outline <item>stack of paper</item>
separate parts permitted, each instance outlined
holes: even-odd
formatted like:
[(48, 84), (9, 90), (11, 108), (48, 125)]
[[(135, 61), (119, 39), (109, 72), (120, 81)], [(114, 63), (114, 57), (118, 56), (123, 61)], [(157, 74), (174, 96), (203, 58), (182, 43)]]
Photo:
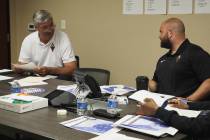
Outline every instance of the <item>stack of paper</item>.
[(31, 71), (35, 69), (36, 68), (38, 68), (38, 66), (37, 66), (32, 62), (25, 64), (13, 64), (14, 67), (20, 69)]
[(73, 84), (71, 85), (58, 85), (57, 88), (59, 90), (67, 91), (68, 92), (74, 94), (77, 87), (77, 84)]
[[(169, 99), (174, 98), (174, 96), (168, 95), (163, 94), (153, 93), (149, 91), (143, 90), (139, 90), (141, 91), (136, 92), (130, 96), (128, 97), (131, 99), (135, 99), (133, 100), (144, 102), (144, 99), (147, 98), (151, 98), (156, 102), (158, 106), (161, 106), (165, 101)], [(197, 117), (200, 113), (201, 111), (188, 110), (184, 109), (180, 109), (173, 107), (172, 107), (169, 105), (168, 105), (164, 108), (168, 110), (173, 110), (177, 112), (180, 116), (193, 117)]]
[(175, 135), (178, 131), (178, 130), (172, 127), (166, 125), (160, 120), (156, 118), (143, 116), (139, 115), (138, 116), (132, 115), (126, 115), (126, 116), (116, 122), (115, 122), (113, 126), (118, 127), (126, 128), (129, 129), (144, 133), (155, 136), (159, 137), (166, 134)]
[(0, 73), (11, 72), (13, 71), (10, 69), (2, 69), (1, 68)]
[(0, 75), (0, 81), (12, 79), (14, 77), (4, 76)]
[(100, 86), (101, 90), (102, 93), (106, 93), (118, 95), (123, 95), (132, 91), (135, 91), (136, 89), (132, 87), (130, 87), (123, 85), (108, 85), (106, 86)]
[(144, 99), (147, 98), (151, 98), (156, 102), (158, 106), (160, 106), (167, 100), (174, 97), (175, 96), (162, 94), (154, 93), (149, 91), (143, 90), (141, 90), (136, 92), (130, 96), (128, 97), (131, 99), (138, 101), (144, 102)]
[[(34, 76), (30, 76), (25, 78), (18, 80), (15, 81), (18, 82), (21, 87), (29, 86), (42, 85), (49, 84), (43, 81), (51, 78), (49, 77), (44, 77)], [(13, 83), (11, 82), (10, 82), (11, 84)]]
[(177, 112), (180, 116), (193, 117), (195, 118), (196, 117), (201, 113), (201, 111), (189, 110), (185, 109), (181, 109), (173, 107), (172, 107), (168, 105), (168, 107), (167, 105), (165, 109), (169, 110), (173, 110)]
[(63, 122), (59, 123), (67, 127), (73, 128), (77, 130), (83, 131), (91, 133), (98, 135), (102, 134), (112, 129), (113, 122), (104, 120), (98, 119), (91, 117), (86, 116), (83, 116), (70, 120)]

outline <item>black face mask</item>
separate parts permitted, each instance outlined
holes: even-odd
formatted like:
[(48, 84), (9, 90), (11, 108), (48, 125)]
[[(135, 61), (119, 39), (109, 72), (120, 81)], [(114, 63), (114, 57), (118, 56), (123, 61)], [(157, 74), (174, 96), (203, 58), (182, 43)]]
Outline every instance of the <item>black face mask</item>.
[(160, 47), (162, 48), (171, 49), (172, 45), (169, 39), (168, 38), (166, 39), (161, 41)]

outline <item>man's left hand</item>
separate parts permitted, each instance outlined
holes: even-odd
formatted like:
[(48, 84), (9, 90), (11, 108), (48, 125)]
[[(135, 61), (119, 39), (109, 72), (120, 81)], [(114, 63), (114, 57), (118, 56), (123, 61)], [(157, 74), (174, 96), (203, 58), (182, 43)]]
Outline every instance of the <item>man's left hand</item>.
[(34, 72), (42, 76), (44, 76), (48, 74), (49, 74), (49, 69), (46, 67), (40, 67), (35, 69), (34, 68)]
[(138, 115), (142, 115), (151, 116), (155, 114), (158, 108), (158, 106), (153, 99), (149, 98), (145, 98), (144, 101), (144, 103), (140, 102), (138, 103), (137, 107), (139, 107), (138, 111), (135, 113)]

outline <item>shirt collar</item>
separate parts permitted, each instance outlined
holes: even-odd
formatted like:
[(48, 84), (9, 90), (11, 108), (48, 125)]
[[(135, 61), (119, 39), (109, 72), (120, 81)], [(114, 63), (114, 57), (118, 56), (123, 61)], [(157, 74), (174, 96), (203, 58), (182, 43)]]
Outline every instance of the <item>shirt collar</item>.
[(184, 51), (187, 46), (188, 48), (188, 44), (190, 44), (190, 41), (187, 39), (185, 39), (185, 40), (180, 46), (176, 52), (176, 53), (172, 55), (171, 52), (171, 50), (168, 51), (166, 55), (169, 56), (176, 56), (180, 54)]
[(39, 34), (37, 34), (38, 38), (38, 39), (40, 46), (45, 47), (50, 47), (52, 43), (53, 45), (55, 36), (56, 32), (55, 34), (56, 30), (55, 29), (52, 37), (48, 42), (49, 43), (45, 44), (44, 43), (40, 41)]

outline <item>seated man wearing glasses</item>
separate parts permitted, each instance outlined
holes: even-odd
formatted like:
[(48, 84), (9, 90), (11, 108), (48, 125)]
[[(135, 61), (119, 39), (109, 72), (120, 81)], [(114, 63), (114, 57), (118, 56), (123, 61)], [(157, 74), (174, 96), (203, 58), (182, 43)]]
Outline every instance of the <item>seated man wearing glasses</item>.
[[(76, 68), (76, 61), (73, 50), (71, 44), (71, 43), (66, 33), (56, 30), (54, 25), (52, 16), (51, 15), (48, 11), (44, 10), (40, 10), (36, 12), (35, 12), (33, 16), (33, 20), (36, 30), (36, 31), (30, 34), (23, 40), (20, 52), (19, 59), (19, 63), (22, 64), (33, 64), (34, 68), (33, 69), (34, 72), (41, 75), (55, 74), (56, 75), (72, 75), (72, 74)], [(14, 65), (14, 68), (16, 72), (20, 72), (25, 71), (19, 67), (16, 66), (18, 65)]]

